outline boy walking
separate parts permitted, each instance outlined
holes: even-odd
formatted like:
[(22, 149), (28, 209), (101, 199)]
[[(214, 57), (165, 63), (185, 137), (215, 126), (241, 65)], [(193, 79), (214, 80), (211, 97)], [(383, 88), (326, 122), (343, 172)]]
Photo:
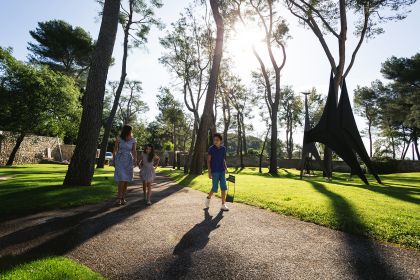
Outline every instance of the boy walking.
[(211, 180), (212, 178), (212, 188), (207, 197), (205, 201), (205, 207), (208, 208), (210, 203), (211, 196), (215, 193), (217, 193), (219, 185), (220, 184), (222, 204), (221, 209), (223, 211), (229, 211), (229, 209), (225, 203), (226, 193), (227, 187), (225, 175), (227, 168), (225, 157), (226, 157), (226, 148), (222, 144), (223, 139), (221, 133), (215, 133), (213, 136), (213, 145), (209, 148), (208, 153), (207, 161), (208, 171), (208, 175)]

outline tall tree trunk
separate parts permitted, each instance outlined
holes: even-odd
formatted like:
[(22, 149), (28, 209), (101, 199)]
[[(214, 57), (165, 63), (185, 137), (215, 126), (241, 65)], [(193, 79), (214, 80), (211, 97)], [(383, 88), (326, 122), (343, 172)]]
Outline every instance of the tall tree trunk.
[[(420, 154), (418, 146), (418, 139), (417, 130), (414, 131), (413, 142), (414, 148), (416, 152), (417, 158), (417, 160), (420, 160)], [(414, 156), (413, 159), (414, 161)]]
[(395, 143), (393, 135), (391, 135), (391, 140), (392, 152), (392, 156), (395, 161), (396, 158), (396, 154)]
[(324, 155), (323, 162), (324, 164), (323, 177), (331, 178), (332, 176), (332, 150), (325, 145), (324, 146)]
[(278, 104), (272, 107), (271, 120), (271, 132), (270, 153), (270, 158), (269, 173), (273, 175), (277, 175), (277, 161), (278, 163), (277, 156), (277, 139), (278, 137), (277, 126)]
[(294, 147), (293, 138), (293, 131), (294, 130), (290, 129), (289, 138), (289, 149), (290, 147), (289, 155), (289, 159), (292, 159), (293, 157), (293, 145)]
[(262, 173), (262, 161), (264, 153), (264, 152), (268, 138), (268, 136), (270, 132), (270, 127), (269, 127), (266, 133), (263, 144), (262, 148), (259, 155), (259, 173)]
[(228, 140), (228, 129), (225, 125), (223, 132), (223, 141), (224, 145), (226, 148), (227, 151), (229, 143)]
[(242, 129), (241, 127), (242, 142), (243, 150), (245, 155), (249, 154), (248, 153), (247, 149), (246, 132), (244, 121), (244, 117), (242, 112), (240, 115), (241, 119), (241, 123)]
[(242, 136), (243, 138), (242, 131), (241, 121), (240, 118), (241, 118), (239, 112), (237, 114), (238, 132), (237, 130), (238, 138), (238, 153), (240, 161), (240, 167), (243, 168), (244, 168), (243, 155)]
[(177, 149), (176, 140), (177, 142), (176, 135), (176, 126), (174, 122), (173, 127), (173, 169), (176, 169), (177, 161), (176, 151)]
[(83, 111), (77, 139), (77, 144), (72, 158), (63, 184), (67, 186), (90, 186), (93, 178), (98, 139), (101, 125), (105, 87), (109, 67), (111, 60), (117, 32), (120, 6), (120, 0), (105, 0), (101, 26), (95, 50), (92, 59), (92, 64), (89, 71), (83, 105)]
[(239, 114), (236, 115), (237, 129), (237, 148), (236, 155), (239, 156), (241, 152), (241, 126), (239, 122)]
[(405, 160), (405, 158), (409, 149), (411, 142), (412, 138), (411, 140), (411, 137), (407, 143), (404, 143), (404, 145), (402, 153), (401, 160)]
[(222, 95), (222, 102), (223, 120), (224, 125), (223, 134), (224, 141), (224, 145), (228, 150), (228, 132), (230, 124), (231, 119), (229, 99)]
[(99, 159), (98, 160), (97, 168), (104, 168), (105, 160), (105, 155), (107, 150), (109, 138), (112, 127), (113, 122), (118, 108), (119, 102), (122, 92), (127, 74), (126, 70), (127, 66), (128, 50), (129, 36), (130, 28), (132, 24), (133, 11), (131, 1), (130, 2), (130, 8), (129, 17), (126, 26), (124, 30), (124, 36), (123, 53), (121, 74), (119, 84), (117, 90), (116, 90), (112, 108), (104, 128), (104, 134), (101, 142)]
[(216, 23), (217, 28), (216, 43), (214, 51), (213, 59), (207, 92), (205, 102), (203, 113), (201, 119), (193, 156), (190, 172), (194, 174), (202, 174), (203, 169), (205, 146), (209, 128), (212, 121), (214, 100), (216, 91), (217, 83), (223, 51), (224, 27), (223, 19), (219, 10), (219, 0), (210, 0), (211, 9), (213, 13), (213, 17)]
[(184, 173), (188, 173), (191, 163), (192, 155), (194, 148), (195, 141), (197, 129), (198, 129), (198, 125), (197, 124), (198, 120), (196, 121), (194, 121), (194, 126), (192, 132), (190, 148), (189, 149), (187, 158), (184, 164)]
[(371, 121), (368, 121), (368, 128), (369, 142), (370, 158), (372, 158), (373, 154), (373, 144), (371, 129), (372, 125)]
[(15, 146), (14, 147), (10, 155), (9, 156), (8, 160), (6, 164), (6, 166), (10, 166), (13, 165), (14, 160), (22, 142), (23, 142), (25, 135), (25, 133), (21, 132), (23, 133), (20, 133), (16, 140)]

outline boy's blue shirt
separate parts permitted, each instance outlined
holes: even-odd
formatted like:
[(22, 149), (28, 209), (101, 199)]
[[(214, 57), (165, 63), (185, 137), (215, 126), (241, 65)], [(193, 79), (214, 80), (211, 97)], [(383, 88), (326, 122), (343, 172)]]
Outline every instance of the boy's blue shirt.
[(208, 154), (211, 155), (211, 172), (225, 172), (225, 167), (224, 162), (226, 155), (226, 149), (223, 145), (218, 148), (214, 145), (212, 145), (208, 150)]

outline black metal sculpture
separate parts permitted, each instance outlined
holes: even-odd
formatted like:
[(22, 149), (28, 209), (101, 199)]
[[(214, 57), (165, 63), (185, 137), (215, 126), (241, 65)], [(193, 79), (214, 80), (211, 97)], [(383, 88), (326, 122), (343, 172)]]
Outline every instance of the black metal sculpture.
[(352, 110), (347, 89), (345, 79), (343, 82), (342, 89), (338, 106), (339, 124), (352, 148), (358, 155), (365, 164), (369, 171), (375, 178), (379, 184), (382, 184), (381, 180), (378, 175), (374, 168), (363, 142), (358, 129)]
[(378, 175), (374, 171), (372, 165), (362, 141), (358, 130), (351, 107), (346, 87), (344, 82), (340, 102), (337, 107), (337, 95), (334, 88), (333, 74), (331, 72), (329, 90), (326, 105), (320, 120), (318, 124), (312, 129), (304, 132), (304, 144), (316, 142), (322, 143), (333, 150), (341, 158), (348, 164), (354, 174), (356, 174), (362, 179), (365, 184), (369, 184), (358, 162), (356, 152), (364, 162), (376, 179), (380, 182)]
[[(319, 163), (320, 168), (323, 168), (322, 162), (319, 154), (314, 142), (306, 143), (305, 142), (305, 135), (307, 134), (304, 134), (304, 138), (302, 148), (302, 159), (300, 165), (300, 177), (302, 180), (304, 170), (307, 169), (308, 171), (311, 169), (310, 164), (310, 160), (312, 156), (316, 159), (315, 160)], [(310, 130), (311, 129), (308, 110), (308, 104), (307, 95), (310, 93), (303, 93), (305, 96), (305, 119), (304, 130), (305, 132)]]

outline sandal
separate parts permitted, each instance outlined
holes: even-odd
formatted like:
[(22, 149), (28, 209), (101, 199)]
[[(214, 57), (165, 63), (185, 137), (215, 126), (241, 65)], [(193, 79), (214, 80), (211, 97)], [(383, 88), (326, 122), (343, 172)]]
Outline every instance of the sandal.
[(150, 205), (148, 206), (152, 205), (152, 202), (151, 201), (147, 201), (147, 205)]

